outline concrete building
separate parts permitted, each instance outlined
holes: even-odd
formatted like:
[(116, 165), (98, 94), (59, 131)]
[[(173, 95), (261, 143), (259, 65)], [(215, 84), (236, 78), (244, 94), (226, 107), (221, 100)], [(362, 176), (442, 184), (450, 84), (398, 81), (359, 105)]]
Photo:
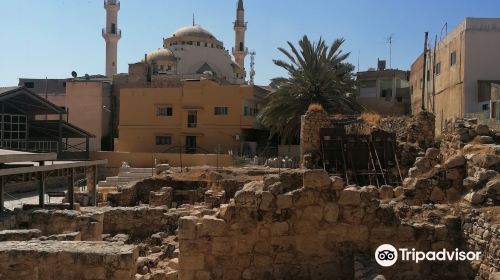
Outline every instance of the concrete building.
[(118, 12), (120, 9), (120, 1), (116, 0), (104, 0), (104, 7), (106, 11), (106, 28), (102, 28), (102, 35), (106, 42), (106, 76), (111, 78), (113, 75), (117, 74), (118, 41), (121, 39), (121, 31), (118, 27)]
[(255, 124), (255, 116), (267, 91), (256, 86), (222, 84), (216, 81), (207, 79), (203, 80), (185, 80), (180, 86), (166, 87), (122, 88), (120, 95), (120, 110), (119, 137), (116, 144), (115, 150), (121, 152), (163, 152), (178, 153), (180, 148), (183, 152), (194, 153), (227, 153), (231, 151), (236, 154), (242, 152), (254, 154), (256, 148), (255, 137), (259, 133)]
[[(412, 108), (412, 114), (420, 113), (423, 104), (426, 109), (436, 114), (436, 132), (440, 133), (444, 127), (446, 119), (455, 117), (474, 116), (490, 116), (492, 84), (500, 82), (500, 19), (490, 18), (465, 18), (456, 28), (429, 50), (425, 75), (425, 84), (423, 79), (424, 71), (423, 67), (424, 61), (422, 53), (411, 66), (410, 85)], [(424, 86), (424, 99), (422, 103), (422, 90)]]
[(358, 94), (357, 99), (361, 105), (365, 107), (368, 111), (372, 111), (384, 115), (405, 115), (410, 114), (409, 76), (409, 72), (396, 69), (383, 69), (385, 68), (380, 66), (378, 70), (370, 70), (357, 73), (358, 89)]
[(18, 86), (22, 86), (37, 94), (53, 103), (62, 108), (65, 108), (65, 96), (67, 83), (67, 79), (40, 79), (24, 78), (20, 78), (19, 81)]
[[(59, 159), (75, 159), (88, 158), (89, 146), (90, 139), (94, 137), (91, 133), (66, 121), (66, 111), (60, 107), (32, 92), (28, 89), (24, 87), (11, 87), (7, 88), (0, 88), (0, 109), (1, 113), (0, 124), (0, 148), (32, 152), (56, 152)], [(79, 145), (68, 144), (74, 139), (78, 139)], [(39, 118), (39, 116), (52, 116), (49, 118)]]
[[(56, 79), (35, 79), (23, 78), (19, 79), (19, 86), (24, 86), (40, 96), (53, 103), (65, 111), (65, 121), (77, 126), (91, 133), (96, 138), (90, 138), (89, 151), (112, 150), (112, 139), (111, 130), (112, 124), (111, 101), (112, 91), (111, 80), (102, 76), (89, 76), (88, 78)], [(43, 120), (56, 120), (58, 116), (48, 115), (39, 115), (36, 119)], [(81, 141), (77, 140), (69, 140), (68, 145), (78, 146)]]
[[(237, 143), (243, 142), (243, 134), (240, 128), (252, 128), (254, 124), (254, 114), (257, 109), (256, 100), (260, 100), (267, 91), (261, 88), (245, 86), (244, 59), (246, 55), (244, 9), (242, 0), (238, 1), (236, 10), (234, 60), (222, 41), (193, 21), (193, 25), (180, 28), (167, 38), (162, 39), (163, 47), (146, 54), (141, 62), (130, 64), (128, 73), (116, 74), (117, 43), (122, 33), (117, 27), (117, 15), (120, 8), (120, 1), (108, 0), (103, 3), (107, 14), (103, 36), (106, 40), (106, 76), (88, 76), (64, 80), (54, 79), (20, 79), (20, 85), (31, 86), (39, 95), (48, 99), (67, 111), (67, 120), (96, 136), (90, 140), (90, 151), (110, 150), (129, 151), (161, 151), (170, 145), (156, 145), (155, 138), (145, 134), (143, 140), (138, 139), (134, 133), (142, 130), (131, 127), (137, 124), (146, 128), (157, 127), (150, 132), (158, 134), (158, 129), (165, 134), (175, 135), (171, 142), (179, 146), (185, 146), (178, 133), (184, 133), (184, 116), (179, 113), (193, 101), (189, 95), (197, 96), (203, 103), (196, 103), (197, 108), (201, 106), (211, 111), (208, 106), (218, 107), (220, 117), (214, 118), (199, 114), (199, 127), (191, 131), (205, 135), (191, 135), (190, 146), (205, 148), (207, 152), (214, 152), (213, 146), (224, 137), (205, 131), (211, 129), (231, 136), (220, 143), (227, 151), (233, 149), (233, 136)], [(176, 112), (172, 118), (155, 118), (158, 104), (172, 105)], [(148, 103), (144, 100), (135, 98), (136, 94), (147, 96), (153, 93), (159, 95), (151, 97), (155, 104)], [(210, 137), (214, 137), (213, 141), (203, 140)], [(145, 111), (138, 111), (137, 106), (141, 107)], [(77, 145), (70, 140), (69, 145)], [(120, 145), (114, 147), (115, 141)]]

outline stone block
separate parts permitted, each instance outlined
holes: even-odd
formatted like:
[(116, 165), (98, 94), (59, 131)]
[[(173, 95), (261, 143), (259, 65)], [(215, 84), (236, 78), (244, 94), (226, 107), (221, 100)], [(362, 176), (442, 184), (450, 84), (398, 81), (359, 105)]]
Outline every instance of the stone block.
[(31, 240), (31, 239), (40, 237), (42, 234), (41, 230), (37, 229), (18, 229), (16, 230), (6, 230), (0, 231), (0, 241), (26, 241)]
[(259, 201), (260, 201), (259, 205), (259, 209), (265, 211), (270, 210), (273, 206), (274, 196), (271, 192), (265, 191), (264, 191), (260, 194), (260, 198)]
[(326, 221), (330, 223), (334, 223), (338, 221), (339, 213), (339, 207), (337, 204), (333, 203), (327, 203), (325, 206), (323, 211), (324, 211), (323, 215), (325, 220)]
[(476, 127), (475, 132), (479, 135), (483, 136), (485, 135), (489, 135), (490, 131), (489, 127), (487, 126), (489, 125), (482, 124), (478, 124)]
[(331, 182), (331, 186), (334, 190), (339, 191), (343, 189), (344, 189), (345, 185), (345, 181), (340, 177), (336, 176), (332, 176), (331, 178), (330, 176)]
[(199, 236), (223, 236), (225, 231), (226, 223), (224, 220), (216, 218), (217, 217), (205, 215), (201, 220), (199, 220), (200, 224), (199, 231)]
[(466, 163), (466, 158), (462, 155), (457, 155), (455, 156), (454, 156), (445, 161), (445, 167), (448, 169), (463, 167)]
[(382, 185), (379, 190), (379, 198), (383, 200), (390, 199), (392, 199), (394, 196), (394, 191), (392, 186), (386, 185)]
[(288, 233), (289, 227), (288, 223), (286, 222), (275, 222), (271, 224), (271, 234), (274, 236), (286, 235)]
[(308, 170), (304, 172), (303, 179), (303, 184), (304, 188), (321, 189), (330, 187), (331, 183), (331, 180), (326, 171), (322, 170)]
[(232, 248), (231, 240), (229, 238), (225, 237), (214, 237), (212, 241), (212, 254), (217, 255), (230, 255)]
[(394, 197), (399, 197), (403, 195), (404, 193), (404, 188), (401, 186), (397, 186), (399, 187), (394, 188)]
[(181, 270), (203, 270), (205, 267), (205, 256), (202, 254), (184, 255), (181, 250), (181, 254), (179, 260), (179, 267)]
[(181, 217), (178, 221), (178, 235), (179, 239), (195, 239), (197, 235), (197, 228), (198, 218), (194, 216), (184, 216), (186, 217)]
[(360, 190), (355, 187), (349, 187), (341, 191), (341, 193), (340, 198), (338, 202), (340, 205), (353, 205), (355, 206), (360, 205), (361, 201), (360, 192)]
[(292, 194), (288, 193), (284, 194), (281, 194), (277, 195), (276, 204), (277, 209), (287, 209), (292, 207), (293, 205), (293, 198)]

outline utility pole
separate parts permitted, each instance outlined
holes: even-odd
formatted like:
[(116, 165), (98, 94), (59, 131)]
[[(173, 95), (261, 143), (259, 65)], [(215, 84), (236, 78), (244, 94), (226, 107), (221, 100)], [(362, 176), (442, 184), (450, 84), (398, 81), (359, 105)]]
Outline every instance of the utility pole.
[(423, 76), (421, 85), (422, 87), (421, 104), (422, 102), (421, 107), (422, 111), (425, 111), (425, 99), (424, 101), (425, 93), (426, 76), (427, 56), (427, 48), (428, 36), (428, 32), (425, 32), (424, 52), (423, 55)]

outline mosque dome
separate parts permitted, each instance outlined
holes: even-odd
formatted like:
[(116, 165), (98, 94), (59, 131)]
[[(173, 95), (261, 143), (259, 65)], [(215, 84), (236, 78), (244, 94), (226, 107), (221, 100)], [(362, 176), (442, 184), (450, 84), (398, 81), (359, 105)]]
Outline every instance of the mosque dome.
[(160, 48), (158, 49), (150, 52), (146, 55), (148, 63), (149, 62), (168, 61), (176, 61), (176, 58), (172, 51), (168, 49), (164, 48)]
[(187, 37), (192, 37), (210, 39), (217, 39), (210, 32), (203, 28), (199, 25), (195, 25), (193, 26), (189, 26), (183, 27), (179, 29), (173, 33), (172, 37), (178, 38)]

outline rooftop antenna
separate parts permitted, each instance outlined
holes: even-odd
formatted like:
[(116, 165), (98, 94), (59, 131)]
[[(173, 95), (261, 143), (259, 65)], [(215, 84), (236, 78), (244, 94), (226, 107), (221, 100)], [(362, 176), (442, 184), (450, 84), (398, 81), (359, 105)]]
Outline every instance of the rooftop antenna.
[(390, 36), (386, 38), (386, 43), (390, 44), (389, 45), (390, 56), (389, 59), (389, 68), (392, 69), (392, 41), (393, 43), (394, 34), (390, 34)]
[(192, 25), (195, 26), (195, 15), (193, 12)]
[(255, 51), (251, 51), (250, 53), (249, 51), (250, 59), (251, 59), (250, 64), (250, 85), (254, 85), (255, 69), (255, 57), (256, 53)]
[(448, 25), (446, 21), (441, 30), (440, 38), (440, 42), (441, 41), (443, 37), (442, 38), (443, 32), (444, 29), (445, 31), (445, 37), (446, 37), (448, 32), (447, 28), (448, 30)]
[(357, 72), (360, 72), (360, 50), (358, 50), (357, 66)]

